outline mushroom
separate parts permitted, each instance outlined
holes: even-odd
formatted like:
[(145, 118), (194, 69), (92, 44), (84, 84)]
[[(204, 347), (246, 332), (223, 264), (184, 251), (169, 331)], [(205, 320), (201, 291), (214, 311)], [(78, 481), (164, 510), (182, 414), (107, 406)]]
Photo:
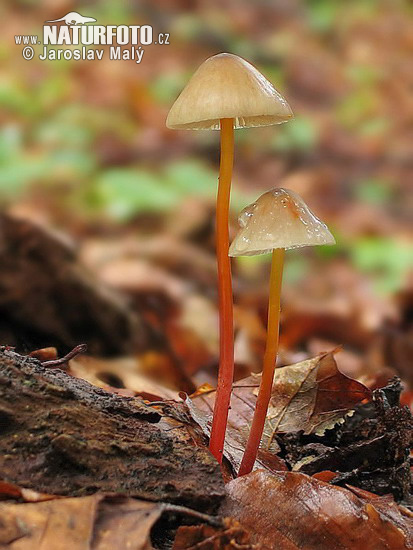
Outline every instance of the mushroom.
[(271, 394), (278, 349), (280, 306), (280, 299), (285, 249), (319, 245), (335, 245), (335, 239), (325, 224), (314, 215), (298, 194), (288, 189), (276, 188), (261, 195), (256, 202), (246, 207), (239, 216), (239, 224), (241, 228), (232, 243), (229, 252), (230, 256), (247, 256), (272, 253), (266, 347), (263, 362), (262, 376), (252, 423), (248, 439), (238, 475), (244, 475), (252, 471), (255, 461), (262, 435)]
[(293, 115), (287, 102), (255, 67), (240, 57), (226, 53), (221, 53), (206, 60), (197, 70), (173, 105), (168, 115), (166, 123), (167, 127), (173, 129), (215, 129), (221, 131), (221, 154), (219, 180), (216, 208), (216, 239), (220, 325), (220, 362), (216, 398), (210, 440), (210, 450), (217, 460), (221, 463), (233, 379), (234, 363), (233, 308), (232, 297), (231, 266), (228, 254), (229, 244), (229, 210), (234, 148), (234, 129), (279, 124), (290, 120)]

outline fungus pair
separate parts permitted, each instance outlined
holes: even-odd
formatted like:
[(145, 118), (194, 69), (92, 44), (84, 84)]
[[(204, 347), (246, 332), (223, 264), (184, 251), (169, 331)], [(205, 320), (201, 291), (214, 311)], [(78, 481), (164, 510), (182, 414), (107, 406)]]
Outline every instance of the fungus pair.
[(267, 79), (246, 61), (232, 54), (219, 54), (208, 59), (199, 67), (170, 110), (166, 124), (171, 129), (215, 129), (221, 131), (221, 156), (216, 208), (216, 242), (218, 278), (220, 333), (220, 360), (216, 395), (210, 441), (210, 450), (220, 463), (222, 458), (234, 372), (233, 306), (230, 256), (251, 255), (273, 251), (266, 350), (261, 383), (249, 438), (239, 474), (248, 473), (252, 469), (260, 442), (271, 392), (278, 345), (281, 282), (285, 249), (316, 244), (332, 244), (334, 240), (325, 225), (312, 214), (301, 199), (291, 191), (276, 189), (261, 196), (255, 203), (243, 210), (239, 218), (241, 229), (229, 251), (229, 209), (234, 150), (234, 129), (279, 124), (289, 120), (294, 116), (288, 104)]

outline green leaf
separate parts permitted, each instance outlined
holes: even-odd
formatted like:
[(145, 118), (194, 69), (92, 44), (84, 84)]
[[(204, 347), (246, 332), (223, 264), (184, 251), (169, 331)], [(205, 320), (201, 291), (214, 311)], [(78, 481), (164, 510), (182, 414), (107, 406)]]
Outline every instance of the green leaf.
[(296, 150), (307, 151), (312, 149), (316, 144), (318, 137), (318, 131), (313, 121), (308, 118), (300, 117), (292, 120), (292, 121), (282, 125), (275, 135), (273, 142), (274, 148), (280, 151)]
[(104, 209), (109, 216), (119, 220), (128, 220), (138, 213), (152, 211), (163, 211), (173, 207), (176, 204), (179, 197), (165, 185), (161, 178), (149, 172), (142, 170), (130, 168), (109, 170), (100, 176), (95, 186), (94, 191), (96, 195), (98, 204)]
[(323, 32), (329, 31), (333, 27), (334, 23), (337, 18), (337, 14), (340, 4), (334, 0), (310, 0), (308, 3), (308, 17), (310, 26), (316, 31)]
[(172, 72), (170, 73), (164, 73), (154, 80), (150, 86), (150, 90), (155, 100), (163, 104), (170, 106), (186, 84), (186, 74)]
[(355, 267), (361, 271), (369, 274), (375, 282), (376, 289), (382, 293), (391, 293), (397, 291), (402, 285), (409, 271), (413, 269), (413, 247), (410, 243), (375, 237), (369, 237), (354, 243), (350, 249), (350, 256)]
[(387, 181), (375, 179), (369, 179), (357, 183), (354, 187), (354, 195), (356, 200), (362, 202), (375, 205), (384, 205), (393, 198), (394, 194), (391, 184)]
[(218, 173), (210, 168), (195, 160), (186, 160), (184, 161), (174, 162), (168, 165), (165, 170), (165, 176), (170, 186), (182, 196), (187, 195), (192, 195), (215, 196), (218, 179)]

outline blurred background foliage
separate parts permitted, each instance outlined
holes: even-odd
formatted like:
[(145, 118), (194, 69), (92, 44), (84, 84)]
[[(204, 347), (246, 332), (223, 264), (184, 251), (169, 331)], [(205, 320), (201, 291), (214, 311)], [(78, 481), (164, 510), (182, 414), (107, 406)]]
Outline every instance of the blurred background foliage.
[[(412, 67), (413, 45), (412, 4), (406, 0), (308, 0), (171, 0), (128, 2), (109, 0), (78, 2), (65, 0), (3, 0), (0, 7), (0, 97), (2, 126), (0, 137), (0, 202), (6, 208), (45, 218), (78, 234), (92, 227), (118, 228), (141, 219), (151, 220), (186, 211), (182, 206), (191, 197), (212, 205), (216, 189), (218, 153), (218, 133), (173, 131), (165, 129), (165, 117), (173, 101), (197, 66), (208, 56), (224, 51), (242, 55), (258, 67), (288, 99), (297, 118), (283, 126), (237, 131), (233, 201), (234, 221), (239, 210), (268, 188), (282, 185), (296, 190), (331, 227), (337, 238), (338, 247), (291, 254), (286, 277), (293, 283), (305, 277), (310, 265), (327, 263), (338, 256), (369, 280), (378, 294), (392, 294), (407, 285), (413, 257), (411, 234), (413, 162), (413, 74)], [(146, 46), (142, 64), (131, 61), (57, 61), (24, 60), (13, 35), (41, 33), (43, 21), (58, 18), (71, 10), (96, 18), (99, 24), (151, 24), (157, 32), (170, 32), (170, 46)], [(252, 274), (268, 257), (239, 260), (239, 273)]]

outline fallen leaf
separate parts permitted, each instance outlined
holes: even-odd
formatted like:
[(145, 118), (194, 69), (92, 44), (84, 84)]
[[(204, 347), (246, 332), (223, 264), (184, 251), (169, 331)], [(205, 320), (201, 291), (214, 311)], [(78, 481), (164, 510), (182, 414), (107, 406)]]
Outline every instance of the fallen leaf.
[[(295, 432), (302, 431), (307, 434), (313, 433), (320, 435), (343, 419), (361, 401), (370, 397), (371, 391), (360, 383), (346, 376), (339, 371), (332, 353), (324, 353), (314, 358), (303, 361), (294, 365), (277, 368), (275, 372), (271, 399), (264, 431), (262, 447), (275, 453), (278, 448), (273, 438), (276, 432)], [(245, 441), (248, 434), (248, 427), (251, 423), (260, 381), (260, 375), (253, 375), (234, 384), (229, 415), (229, 426), (241, 433)], [(202, 410), (212, 412), (216, 392), (204, 392), (194, 398), (194, 403)]]
[(58, 353), (56, 348), (54, 347), (46, 347), (48, 348), (44, 348), (33, 351), (28, 356), (38, 359), (42, 361), (54, 360), (58, 358)]
[(324, 470), (316, 473), (312, 476), (316, 479), (321, 480), (319, 481), (331, 482), (337, 475), (338, 474), (329, 470)]
[[(142, 285), (152, 285), (161, 282), (168, 282), (162, 289), (175, 297), (179, 297), (183, 286), (179, 279), (187, 279), (191, 281), (197, 281), (201, 286), (212, 287), (216, 276), (216, 268), (213, 256), (199, 248), (186, 242), (164, 234), (152, 238), (138, 239), (134, 236), (112, 240), (89, 239), (82, 245), (81, 256), (84, 262), (100, 276), (107, 279), (116, 286), (126, 286), (133, 289), (138, 288)], [(185, 216), (181, 216), (177, 221), (181, 222), (187, 218), (189, 212), (185, 211)], [(123, 273), (117, 269), (121, 264), (127, 268)], [(146, 273), (145, 266), (150, 266), (150, 272)], [(166, 279), (160, 278), (162, 272)], [(133, 270), (136, 270), (137, 278)]]
[[(228, 497), (223, 506), (222, 513), (238, 520), (244, 528), (251, 532), (253, 541), (261, 543), (266, 550), (323, 550), (327, 549), (352, 550), (404, 550), (413, 548), (413, 518), (411, 513), (391, 502), (391, 513), (382, 507), (384, 500), (380, 497), (365, 499), (344, 488), (334, 486), (302, 474), (290, 472), (273, 474), (263, 471), (257, 471), (232, 481), (226, 485)], [(390, 502), (386, 499), (386, 506)]]
[[(36, 548), (43, 550), (89, 550), (89, 543), (93, 534), (93, 529), (97, 506), (102, 497), (96, 495), (87, 497), (62, 499), (38, 503), (22, 504), (0, 504), (0, 513), (2, 517), (2, 524), (0, 530), (0, 542), (6, 548), (10, 547), (14, 550), (32, 550)], [(14, 525), (18, 527), (10, 540), (10, 529)]]
[(325, 353), (315, 358), (304, 361), (298, 364), (277, 369), (273, 384), (272, 395), (268, 412), (268, 424), (267, 429), (274, 433), (278, 431), (283, 432), (294, 432), (303, 430), (305, 434), (313, 433), (320, 435), (342, 420), (353, 408), (359, 402), (370, 397), (371, 391), (360, 383), (342, 374), (338, 369), (333, 353)]
[[(231, 465), (232, 469), (232, 474), (237, 474), (243, 457), (246, 440), (244, 433), (229, 424), (227, 428), (224, 446), (224, 455)], [(199, 409), (194, 404), (192, 400), (184, 392), (180, 392), (180, 396), (183, 400), (191, 419), (199, 426), (203, 433), (208, 439), (210, 436), (212, 421), (212, 414)], [(285, 462), (275, 454), (259, 448), (255, 468), (265, 468), (274, 471), (282, 471), (287, 469)], [(206, 384), (200, 387), (193, 395), (197, 397), (208, 394), (211, 390), (210, 385)], [(232, 478), (223, 471), (224, 478), (228, 480)], [(178, 409), (170, 409), (169, 414), (173, 414)], [(179, 420), (184, 423), (184, 418), (180, 417)]]
[(213, 392), (215, 391), (215, 388), (210, 384), (206, 382), (199, 386), (194, 393), (193, 393), (189, 396), (192, 400), (193, 399), (201, 395)]
[(413, 544), (413, 530), (412, 532), (413, 515), (412, 511), (401, 505), (397, 505), (392, 496), (390, 495), (379, 496), (375, 494), (347, 484), (347, 489), (354, 493), (355, 495), (372, 504), (382, 516), (395, 525), (402, 531), (405, 532), (407, 527), (408, 539), (410, 546)]
[[(2, 549), (25, 550), (109, 550), (117, 549), (152, 550), (151, 531), (162, 515), (170, 515), (174, 518), (189, 518), (193, 521), (204, 523), (198, 531), (204, 533), (217, 533), (216, 539), (225, 540), (232, 536), (234, 540), (242, 542), (248, 539), (248, 535), (237, 522), (229, 519), (223, 521), (218, 517), (197, 512), (191, 509), (160, 502), (151, 502), (119, 496), (109, 496), (102, 493), (84, 497), (69, 498), (26, 504), (4, 503), (0, 504), (0, 545)], [(170, 535), (168, 521), (164, 524), (158, 526), (158, 540)], [(252, 550), (253, 546), (248, 545), (239, 547), (246, 550)], [(185, 536), (180, 540), (188, 540)]]
[(371, 344), (374, 338), (374, 333), (379, 327), (385, 318), (393, 317), (395, 313), (393, 305), (386, 299), (380, 299), (374, 292), (365, 277), (341, 259), (336, 259), (326, 264), (312, 265), (310, 274), (298, 285), (287, 285), (283, 291), (284, 301), (282, 330), (280, 336), (280, 346), (293, 349), (306, 344), (308, 340), (314, 337), (341, 342), (349, 347), (365, 349)]
[(58, 495), (54, 495), (45, 493), (42, 493), (29, 489), (4, 481), (0, 481), (0, 500), (16, 499), (21, 500), (25, 502), (38, 502), (62, 498)]
[(70, 361), (70, 373), (79, 378), (81, 378), (99, 387), (104, 388), (112, 387), (132, 390), (134, 393), (149, 401), (167, 399), (178, 399), (178, 393), (158, 383), (139, 373), (139, 361), (134, 358), (128, 358), (109, 360), (98, 359), (86, 356), (79, 356), (75, 359)]
[(120, 502), (108, 500), (101, 502), (99, 509), (99, 513), (94, 526), (94, 535), (91, 547), (91, 550), (108, 550), (128, 548), (135, 550), (149, 550), (153, 547), (150, 542), (150, 532), (152, 527), (160, 517), (163, 511), (163, 504), (158, 504), (130, 499), (120, 499)]

